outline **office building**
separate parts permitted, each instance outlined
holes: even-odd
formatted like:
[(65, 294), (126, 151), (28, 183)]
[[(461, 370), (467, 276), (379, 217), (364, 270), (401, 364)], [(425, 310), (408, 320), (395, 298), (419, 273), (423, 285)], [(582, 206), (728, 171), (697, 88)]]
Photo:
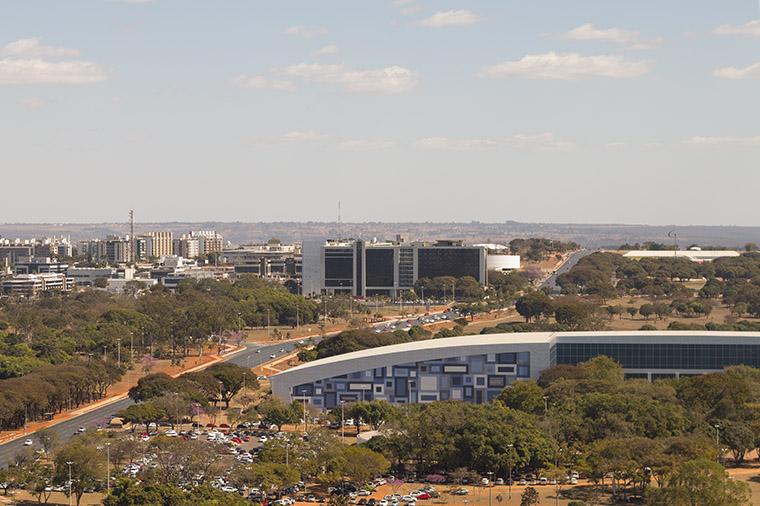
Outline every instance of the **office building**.
[(73, 289), (74, 285), (74, 281), (66, 277), (66, 274), (56, 273), (45, 273), (43, 274), (23, 274), (4, 279), (0, 283), (0, 293), (7, 296), (14, 297), (25, 297), (29, 298), (34, 297), (42, 292), (49, 291), (69, 291)]
[(602, 354), (614, 359), (622, 366), (626, 377), (653, 380), (714, 372), (733, 365), (760, 367), (760, 332), (666, 331), (607, 331), (603, 332), (551, 333), (512, 333), (468, 336), (418, 341), (348, 353), (306, 363), (270, 377), (273, 394), (284, 401), (303, 400), (320, 409), (331, 409), (345, 402), (380, 399), (396, 404), (420, 403), (448, 400), (457, 400), (478, 403), (491, 401), (506, 387), (522, 379), (537, 379), (542, 370), (555, 365), (576, 365)]
[(128, 238), (123, 238), (116, 236), (109, 236), (105, 242), (105, 261), (110, 265), (115, 265), (121, 263), (127, 263), (131, 261), (132, 256), (132, 241)]
[[(487, 264), (485, 247), (465, 246), (461, 241), (439, 241), (434, 244), (353, 240), (340, 241), (329, 241), (323, 244), (319, 252), (320, 256), (318, 269), (309, 269), (309, 275), (317, 274), (321, 278), (316, 282), (304, 279), (304, 286), (319, 286), (319, 293), (331, 294), (342, 293), (363, 297), (376, 295), (395, 296), (402, 292), (413, 289), (417, 279), (450, 276), (457, 278), (469, 276), (483, 284), (487, 283)], [(306, 295), (313, 294), (305, 291)]]
[(29, 257), (25, 258), (19, 258), (14, 265), (14, 274), (18, 275), (25, 274), (61, 273), (65, 273), (68, 268), (68, 264), (60, 262), (49, 257)]

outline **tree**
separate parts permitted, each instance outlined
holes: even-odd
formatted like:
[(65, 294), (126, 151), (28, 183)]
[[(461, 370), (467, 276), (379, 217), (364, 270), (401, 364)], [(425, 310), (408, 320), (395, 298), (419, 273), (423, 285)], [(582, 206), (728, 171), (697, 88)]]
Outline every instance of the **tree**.
[(747, 504), (750, 496), (749, 486), (745, 483), (731, 478), (726, 471), (720, 464), (707, 460), (692, 460), (679, 465), (662, 487), (650, 490), (647, 503), (656, 506), (738, 506)]
[(552, 313), (554, 307), (551, 298), (541, 291), (533, 291), (519, 298), (516, 302), (515, 306), (518, 313), (526, 319), (526, 322), (530, 322), (532, 319), (536, 319), (542, 316), (547, 316)]
[(51, 487), (54, 477), (52, 465), (37, 461), (24, 469), (24, 480), (28, 491), (36, 497), (39, 503), (47, 503), (51, 495), (52, 491)]
[(639, 309), (639, 313), (647, 320), (654, 314), (655, 314), (655, 310), (654, 305), (649, 303), (646, 303), (641, 305)]
[(366, 484), (371, 479), (385, 472), (389, 469), (390, 465), (389, 461), (381, 454), (360, 446), (347, 446), (343, 452), (343, 457), (344, 463), (342, 469), (343, 473), (353, 482), (360, 485)]
[(631, 318), (631, 319), (635, 317), (635, 316), (638, 312), (638, 308), (637, 308), (633, 306), (628, 306), (630, 307), (627, 307), (626, 311), (629, 315)]
[(533, 506), (539, 504), (540, 498), (538, 493), (536, 489), (532, 487), (528, 486), (523, 492), (521, 496), (520, 506)]
[(745, 456), (747, 452), (755, 448), (755, 435), (749, 426), (744, 421), (721, 421), (721, 441), (730, 449), (733, 454), (735, 461), (740, 464), (744, 461)]
[(258, 413), (262, 418), (265, 423), (276, 426), (278, 431), (280, 430), (282, 425), (288, 423), (294, 423), (298, 421), (298, 417), (290, 406), (286, 404), (278, 398), (270, 397), (259, 404), (256, 409)]
[(43, 449), (46, 453), (50, 453), (59, 445), (60, 441), (60, 437), (58, 433), (54, 430), (50, 428), (44, 428), (36, 432), (36, 435)]
[(101, 466), (103, 459), (95, 448), (80, 441), (73, 441), (60, 449), (55, 459), (55, 482), (60, 483), (68, 483), (70, 468), (72, 477), (71, 488), (78, 506), (86, 489), (94, 488), (98, 482), (105, 474)]
[(535, 382), (531, 380), (519, 381), (504, 389), (497, 398), (500, 401), (506, 406), (510, 408), (533, 414), (539, 414), (543, 412), (544, 406), (544, 392)]
[(346, 417), (353, 418), (358, 430), (360, 421), (364, 422), (370, 426), (371, 430), (377, 430), (388, 420), (394, 415), (396, 410), (393, 405), (383, 400), (373, 400), (368, 402), (359, 402), (351, 404), (345, 412)]
[(284, 464), (268, 463), (256, 463), (239, 469), (236, 475), (235, 481), (261, 488), (262, 490), (271, 491), (292, 485), (299, 481), (299, 475), (296, 470)]

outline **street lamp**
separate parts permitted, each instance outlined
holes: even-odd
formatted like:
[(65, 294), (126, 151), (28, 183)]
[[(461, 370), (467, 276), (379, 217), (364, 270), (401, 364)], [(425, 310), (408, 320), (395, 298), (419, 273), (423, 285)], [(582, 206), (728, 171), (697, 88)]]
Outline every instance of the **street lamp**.
[(507, 444), (508, 449), (508, 497), (511, 501), (512, 495), (512, 452), (514, 448), (514, 444)]
[(489, 477), (489, 497), (488, 495), (489, 506), (493, 505), (492, 504), (492, 500), (493, 474), (495, 474), (491, 471), (487, 472), (487, 473)]
[(714, 426), (716, 433), (716, 461), (720, 462), (720, 457), (721, 453), (720, 448), (720, 434), (719, 432), (721, 427), (719, 423), (716, 423)]
[(117, 338), (117, 364), (120, 369), (121, 365), (121, 356), (120, 352), (121, 344), (121, 338)]
[(543, 396), (544, 404), (544, 414), (545, 416), (548, 411), (548, 396)]
[(106, 453), (107, 459), (106, 463), (107, 493), (111, 494), (110, 493), (110, 447), (111, 443), (106, 441), (105, 445), (106, 449)]
[(341, 434), (342, 438), (345, 438), (345, 430), (344, 413), (344, 409), (345, 401), (341, 399), (340, 403), (341, 409)]
[(71, 461), (67, 461), (66, 463), (68, 467), (69, 481), (68, 480), (69, 500), (69, 506), (72, 506), (72, 468), (73, 462)]

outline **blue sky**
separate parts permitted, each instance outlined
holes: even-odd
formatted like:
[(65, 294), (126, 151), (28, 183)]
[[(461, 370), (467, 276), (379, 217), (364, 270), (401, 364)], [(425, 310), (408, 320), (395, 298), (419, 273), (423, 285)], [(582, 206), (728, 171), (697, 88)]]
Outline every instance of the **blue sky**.
[(756, 0), (691, 1), (673, 0), (351, 0), (209, 1), (191, 0), (4, 0), (0, 1), (0, 163), (4, 193), (0, 221), (122, 221), (131, 207), (142, 221), (194, 220), (267, 221), (334, 220), (339, 199), (346, 221), (531, 221), (758, 225), (755, 203), (760, 182), (760, 6)]

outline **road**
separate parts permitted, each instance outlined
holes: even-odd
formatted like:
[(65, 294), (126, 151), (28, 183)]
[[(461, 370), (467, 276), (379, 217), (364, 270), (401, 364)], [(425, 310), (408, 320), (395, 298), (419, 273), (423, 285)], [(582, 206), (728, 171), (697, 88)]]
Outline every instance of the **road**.
[[(57, 432), (63, 443), (72, 437), (80, 427), (84, 427), (88, 430), (93, 430), (99, 425), (105, 427), (116, 413), (133, 404), (132, 399), (126, 398), (92, 410), (86, 413), (58, 423), (49, 428)], [(245, 350), (231, 355), (223, 360), (247, 368), (257, 367), (271, 360), (270, 355), (274, 354), (278, 357), (291, 351), (297, 347), (298, 340), (266, 345), (248, 343)], [(31, 438), (34, 442), (34, 447), (39, 448), (39, 443), (31, 432), (27, 437), (22, 437), (13, 441), (0, 445), (0, 468), (6, 467), (24, 447), (24, 439)], [(382, 322), (373, 326), (382, 328), (390, 323)], [(319, 343), (320, 337), (313, 337), (312, 341)], [(398, 323), (403, 320), (395, 320), (389, 324)], [(453, 313), (446, 313), (453, 319)], [(325, 335), (332, 335), (338, 332), (332, 332)]]
[[(71, 438), (80, 426), (93, 431), (98, 425), (105, 426), (115, 414), (133, 403), (132, 399), (126, 398), (95, 409), (79, 416), (58, 423), (50, 427), (60, 436), (61, 441), (66, 441)], [(297, 345), (297, 340), (269, 345), (247, 344), (245, 350), (230, 356), (224, 360), (244, 367), (257, 367), (263, 362), (269, 361), (270, 354), (283, 355), (280, 351), (284, 349), (286, 353), (292, 351)], [(6, 467), (23, 448), (26, 436), (0, 446), (0, 468)], [(39, 447), (39, 443), (31, 433), (28, 437), (32, 439), (35, 447)]]
[(548, 288), (553, 292), (559, 292), (560, 289), (556, 282), (559, 275), (567, 272), (573, 267), (583, 258), (593, 253), (595, 251), (583, 249), (578, 251), (571, 253), (566, 261), (548, 278), (541, 284), (540, 288)]

